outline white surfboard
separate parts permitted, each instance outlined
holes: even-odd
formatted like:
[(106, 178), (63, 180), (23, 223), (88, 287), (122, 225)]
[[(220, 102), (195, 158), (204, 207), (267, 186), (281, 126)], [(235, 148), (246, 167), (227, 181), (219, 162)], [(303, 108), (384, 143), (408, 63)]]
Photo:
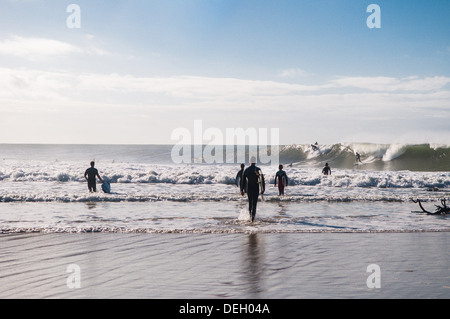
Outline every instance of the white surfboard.
[(262, 175), (260, 170), (257, 170), (256, 173), (258, 177), (258, 182), (260, 190), (261, 200), (264, 201), (264, 197), (262, 193), (264, 190), (262, 180)]

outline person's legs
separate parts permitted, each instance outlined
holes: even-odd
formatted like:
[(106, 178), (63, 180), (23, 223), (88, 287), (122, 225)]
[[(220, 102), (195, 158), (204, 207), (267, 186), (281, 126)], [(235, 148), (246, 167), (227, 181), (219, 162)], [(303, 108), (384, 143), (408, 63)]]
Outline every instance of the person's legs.
[(251, 217), (253, 206), (253, 200), (254, 200), (253, 198), (254, 196), (252, 191), (251, 193), (249, 189), (247, 193), (249, 204), (249, 212)]
[(88, 184), (88, 188), (90, 192), (96, 192), (96, 182), (94, 181), (89, 181)]
[(249, 213), (252, 220), (253, 221), (255, 217), (257, 204), (259, 193), (259, 189), (257, 188), (249, 188), (248, 190), (249, 208)]

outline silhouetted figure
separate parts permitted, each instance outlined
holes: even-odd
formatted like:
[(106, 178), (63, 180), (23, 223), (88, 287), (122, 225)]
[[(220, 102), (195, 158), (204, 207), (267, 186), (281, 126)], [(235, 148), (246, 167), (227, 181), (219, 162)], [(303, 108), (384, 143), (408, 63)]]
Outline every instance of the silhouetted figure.
[(326, 175), (331, 175), (331, 169), (328, 164), (329, 163), (326, 163), (322, 171), (323, 174)]
[[(237, 174), (235, 179), (235, 183), (237, 187), (241, 188), (241, 184), (243, 183), (243, 176), (245, 165), (246, 164), (241, 164), (240, 167), (241, 168), (239, 172)], [(245, 190), (245, 186), (244, 184), (244, 188)]]
[(249, 213), (252, 221), (254, 221), (259, 194), (263, 195), (265, 188), (265, 182), (264, 177), (260, 168), (256, 166), (256, 158), (252, 157), (250, 160), (251, 165), (244, 171), (243, 175), (243, 179), (241, 183), (241, 195), (244, 196), (244, 189), (246, 188), (248, 198), (249, 202)]
[(276, 173), (275, 177), (274, 186), (277, 186), (277, 181), (278, 183), (279, 196), (284, 195), (284, 190), (286, 186), (287, 188), (288, 182), (288, 178), (286, 173), (283, 169), (283, 165), (280, 164), (279, 167), (279, 171)]
[(103, 183), (103, 181), (99, 174), (97, 169), (93, 166), (95, 166), (95, 162), (93, 161), (90, 163), (91, 167), (86, 170), (84, 176), (86, 180), (88, 183), (88, 188), (90, 192), (96, 192), (96, 178), (98, 177), (101, 182)]

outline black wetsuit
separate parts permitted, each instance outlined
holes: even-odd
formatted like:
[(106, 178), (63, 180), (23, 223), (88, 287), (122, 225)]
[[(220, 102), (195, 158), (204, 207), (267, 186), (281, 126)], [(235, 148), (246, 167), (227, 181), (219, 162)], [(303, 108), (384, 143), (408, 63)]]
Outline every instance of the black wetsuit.
[(97, 192), (96, 191), (96, 178), (98, 174), (98, 170), (96, 168), (92, 167), (91, 167), (86, 170), (85, 175), (89, 176), (88, 177), (88, 185), (89, 191)]
[(331, 174), (331, 168), (329, 166), (325, 166), (322, 171), (322, 172), (324, 175), (328, 175)]
[(244, 169), (242, 168), (236, 175), (236, 186), (240, 188), (241, 188), (242, 180), (242, 174), (244, 174)]
[(261, 170), (253, 164), (243, 172), (243, 177), (241, 185), (241, 191), (244, 192), (246, 187), (246, 190), (249, 202), (249, 212), (253, 222), (255, 217), (258, 198), (260, 192), (260, 188), (257, 171), (261, 176), (261, 182), (263, 192), (265, 189), (265, 184), (264, 177)]

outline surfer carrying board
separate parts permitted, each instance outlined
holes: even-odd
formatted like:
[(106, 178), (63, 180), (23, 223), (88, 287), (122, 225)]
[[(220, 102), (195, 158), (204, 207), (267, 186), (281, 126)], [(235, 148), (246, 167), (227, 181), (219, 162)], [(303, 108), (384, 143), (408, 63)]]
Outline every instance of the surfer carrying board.
[(93, 161), (90, 162), (91, 167), (86, 170), (84, 176), (86, 180), (88, 183), (88, 188), (90, 192), (96, 192), (96, 178), (98, 177), (101, 182), (104, 183), (104, 182), (100, 176), (97, 169), (93, 166), (95, 166), (95, 162)]
[(265, 182), (264, 177), (260, 168), (256, 166), (256, 159), (253, 155), (250, 159), (250, 166), (244, 170), (241, 183), (241, 195), (244, 196), (244, 192), (246, 188), (246, 190), (249, 202), (249, 213), (252, 221), (254, 221), (259, 194), (263, 195), (265, 190)]
[(279, 196), (284, 195), (284, 190), (286, 186), (287, 188), (288, 182), (288, 178), (286, 173), (283, 169), (283, 165), (280, 164), (279, 167), (279, 171), (276, 173), (275, 177), (274, 186), (277, 186), (277, 181), (278, 183)]

